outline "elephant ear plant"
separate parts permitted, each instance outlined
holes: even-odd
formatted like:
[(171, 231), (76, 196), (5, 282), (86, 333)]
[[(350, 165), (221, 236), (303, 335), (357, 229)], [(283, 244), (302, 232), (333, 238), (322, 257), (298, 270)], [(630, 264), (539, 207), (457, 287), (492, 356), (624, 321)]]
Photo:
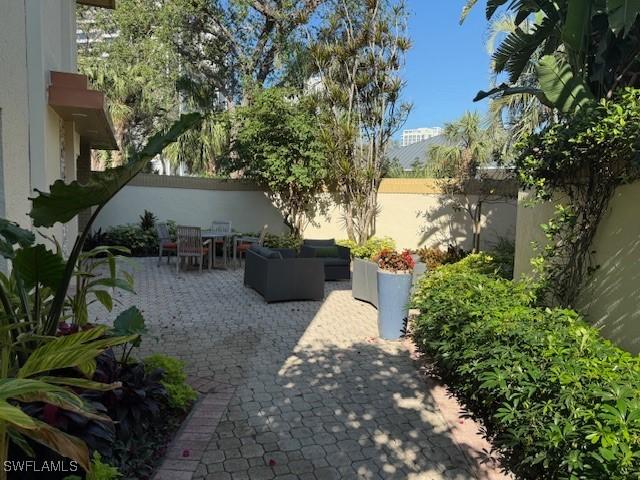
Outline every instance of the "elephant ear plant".
[[(48, 192), (37, 192), (30, 214), (34, 227), (51, 227), (56, 223), (67, 223), (83, 210), (93, 208), (92, 214), (83, 231), (78, 235), (69, 257), (65, 260), (60, 252), (54, 252), (35, 242), (34, 234), (5, 219), (0, 219), (0, 255), (12, 263), (11, 275), (0, 275), (0, 466), (6, 465), (9, 441), (29, 452), (29, 441), (36, 441), (77, 462), (88, 471), (90, 462), (87, 446), (81, 441), (25, 413), (20, 407), (20, 403), (43, 402), (89, 417), (111, 421), (96, 414), (73, 389), (106, 390), (116, 388), (117, 384), (104, 384), (90, 380), (96, 368), (96, 357), (110, 347), (136, 341), (138, 335), (113, 336), (103, 325), (66, 336), (55, 336), (62, 317), (70, 282), (78, 268), (84, 242), (97, 215), (109, 200), (146, 166), (147, 162), (200, 120), (199, 114), (189, 114), (181, 117), (171, 128), (152, 137), (143, 149), (136, 153), (128, 164), (102, 172), (95, 172), (87, 183), (55, 181)], [(7, 472), (0, 468), (0, 480), (6, 480)], [(71, 376), (74, 370), (78, 376)]]

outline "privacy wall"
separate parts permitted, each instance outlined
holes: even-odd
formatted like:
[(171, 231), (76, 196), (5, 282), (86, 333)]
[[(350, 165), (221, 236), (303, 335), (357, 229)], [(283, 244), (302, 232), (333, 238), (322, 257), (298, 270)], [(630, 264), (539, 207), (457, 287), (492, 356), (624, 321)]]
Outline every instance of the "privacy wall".
[[(287, 229), (280, 214), (266, 194), (254, 185), (240, 181), (153, 175), (139, 175), (112, 200), (98, 216), (96, 227), (104, 230), (110, 226), (137, 222), (145, 209), (151, 211), (161, 220), (173, 220), (180, 224), (206, 227), (214, 220), (229, 220), (236, 231), (256, 232), (266, 223), (272, 233), (285, 233)], [(380, 211), (377, 218), (376, 235), (393, 237), (401, 248), (411, 248), (440, 244), (446, 246), (451, 240), (468, 249), (471, 245), (472, 223), (464, 213), (455, 211), (449, 206), (436, 181), (429, 179), (386, 179), (382, 182), (378, 199)], [(483, 210), (483, 232), (481, 238), (482, 248), (488, 248), (500, 239), (514, 240), (517, 207), (514, 199), (484, 204)], [(332, 200), (331, 195), (327, 194), (318, 200), (326, 207), (304, 231), (305, 238), (347, 238), (340, 210)]]
[[(618, 188), (606, 214), (600, 224), (593, 243), (594, 264), (599, 267), (589, 279), (576, 305), (577, 309), (582, 312), (590, 323), (601, 329), (603, 335), (634, 354), (640, 352), (640, 225), (637, 218), (637, 207), (640, 202), (640, 182)], [(534, 207), (526, 206), (531, 194), (520, 192), (518, 204), (516, 248), (515, 275), (518, 278), (531, 272), (530, 260), (534, 253), (531, 245), (532, 241), (543, 245), (545, 239), (540, 228), (540, 224), (547, 222), (554, 212), (554, 202), (537, 205)]]

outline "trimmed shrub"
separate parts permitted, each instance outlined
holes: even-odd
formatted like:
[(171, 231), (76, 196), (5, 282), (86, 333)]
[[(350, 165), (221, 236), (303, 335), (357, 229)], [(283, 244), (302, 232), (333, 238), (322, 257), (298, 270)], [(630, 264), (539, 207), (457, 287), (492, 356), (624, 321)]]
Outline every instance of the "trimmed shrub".
[(341, 240), (335, 243), (350, 248), (352, 258), (371, 259), (383, 250), (395, 250), (396, 246), (395, 241), (389, 237), (373, 237), (366, 241), (364, 245), (359, 245), (355, 242), (351, 240)]
[(640, 359), (618, 348), (585, 323), (576, 311), (533, 307), (533, 294), (527, 284), (509, 281), (496, 275), (488, 255), (471, 255), (461, 262), (444, 266), (424, 276), (417, 286), (412, 303), (421, 313), (412, 321), (411, 332), (418, 349), (432, 360), (443, 377), (472, 414), (484, 423), (488, 437), (504, 460), (504, 466), (523, 479), (620, 479), (640, 478)]
[(146, 358), (144, 361), (146, 370), (151, 371), (158, 369), (162, 370), (163, 374), (161, 382), (168, 394), (169, 402), (170, 406), (184, 411), (197, 397), (196, 391), (186, 383), (186, 375), (184, 372), (184, 363), (175, 358), (160, 354), (156, 354)]

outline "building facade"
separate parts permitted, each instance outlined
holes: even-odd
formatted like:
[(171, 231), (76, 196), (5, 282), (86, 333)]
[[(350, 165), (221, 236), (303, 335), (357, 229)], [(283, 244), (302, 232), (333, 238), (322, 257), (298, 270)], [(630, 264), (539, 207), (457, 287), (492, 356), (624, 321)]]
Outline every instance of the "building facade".
[(442, 134), (442, 128), (438, 127), (430, 127), (426, 128), (411, 129), (404, 130), (402, 134), (402, 147), (406, 146), (431, 138)]
[[(24, 228), (31, 228), (29, 197), (34, 195), (35, 190), (48, 191), (49, 185), (60, 178), (67, 182), (88, 177), (90, 170), (90, 149), (95, 148), (117, 149), (105, 98), (101, 93), (90, 89), (86, 77), (77, 74), (76, 61), (76, 3), (109, 8), (115, 8), (115, 0), (0, 0), (0, 216), (19, 223)], [(73, 244), (79, 226), (75, 220), (63, 226), (58, 225), (46, 234), (53, 235), (67, 252)]]

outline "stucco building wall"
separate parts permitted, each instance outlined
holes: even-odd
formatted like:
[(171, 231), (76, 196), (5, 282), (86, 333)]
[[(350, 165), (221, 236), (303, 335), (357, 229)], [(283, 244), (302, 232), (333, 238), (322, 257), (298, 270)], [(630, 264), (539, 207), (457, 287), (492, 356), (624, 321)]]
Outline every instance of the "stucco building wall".
[[(287, 232), (282, 217), (265, 193), (243, 182), (153, 175), (140, 175), (108, 204), (98, 216), (95, 227), (104, 229), (114, 225), (139, 222), (139, 217), (146, 209), (152, 212), (161, 220), (173, 220), (181, 224), (207, 226), (214, 220), (229, 220), (237, 231), (258, 231), (265, 224), (269, 224), (269, 230), (275, 233)], [(383, 180), (378, 198), (380, 210), (377, 220), (376, 236), (392, 236), (400, 248), (415, 248), (425, 245), (446, 245), (453, 237), (460, 246), (471, 248), (472, 223), (464, 214), (443, 206), (445, 198), (430, 182), (399, 179)], [(484, 209), (481, 243), (483, 248), (487, 248), (502, 238), (513, 240), (515, 236), (516, 200), (487, 204)], [(330, 238), (343, 239), (347, 237), (339, 209), (327, 194), (322, 200), (327, 203), (327, 207), (304, 232), (305, 238)]]
[[(34, 189), (47, 191), (50, 184), (59, 178), (70, 180), (75, 178), (75, 162), (80, 149), (73, 122), (63, 122), (48, 104), (47, 90), (49, 85), (51, 71), (76, 72), (75, 21), (76, 0), (39, 0), (9, 1), (0, 1), (0, 16), (2, 23), (0, 34), (0, 159), (2, 173), (0, 203), (3, 209), (1, 215), (27, 228), (31, 227), (31, 221), (27, 214), (30, 209), (28, 198), (33, 195)], [(53, 234), (66, 250), (70, 250), (77, 228), (77, 223), (73, 220), (65, 227), (58, 225), (46, 234)]]

